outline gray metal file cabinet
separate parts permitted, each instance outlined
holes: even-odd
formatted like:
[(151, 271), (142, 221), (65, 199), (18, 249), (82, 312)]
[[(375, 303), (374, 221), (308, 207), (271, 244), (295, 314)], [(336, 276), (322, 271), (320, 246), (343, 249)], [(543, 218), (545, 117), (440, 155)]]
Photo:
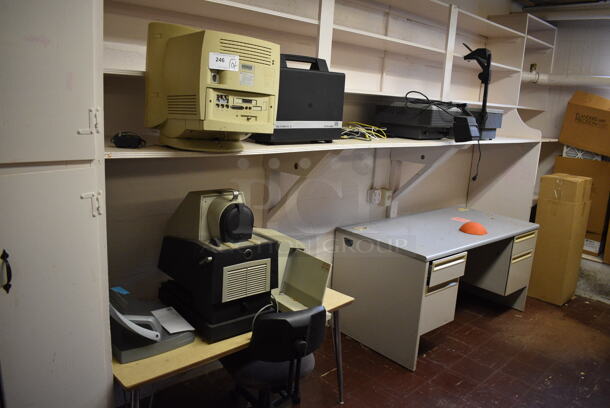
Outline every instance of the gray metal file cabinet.
[[(523, 221), (467, 209), (448, 208), (423, 213), (340, 228), (336, 230), (332, 285), (334, 289), (350, 293), (358, 299), (343, 316), (343, 332), (411, 370), (415, 370), (420, 336), (453, 320), (458, 289), (461, 279), (495, 300), (523, 310), (528, 284), (538, 225)], [(465, 220), (479, 221), (487, 228), (488, 234), (480, 236), (461, 233), (459, 228)]]

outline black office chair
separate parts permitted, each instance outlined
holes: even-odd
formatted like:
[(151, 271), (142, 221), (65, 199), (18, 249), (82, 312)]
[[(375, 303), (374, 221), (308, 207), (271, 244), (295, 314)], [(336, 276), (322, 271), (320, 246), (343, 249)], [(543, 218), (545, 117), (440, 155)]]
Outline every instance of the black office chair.
[[(221, 359), (221, 362), (236, 382), (238, 392), (248, 400), (254, 407), (267, 408), (278, 405), (290, 397), (294, 403), (300, 403), (300, 392), (299, 388), (300, 378), (310, 373), (314, 369), (315, 361), (313, 353), (323, 342), (325, 331), (326, 311), (322, 305), (301, 311), (281, 313), (271, 313), (260, 315), (255, 321), (250, 345), (248, 349)], [(252, 389), (258, 391), (258, 399), (247, 390)], [(279, 399), (272, 401), (272, 393), (281, 394)]]

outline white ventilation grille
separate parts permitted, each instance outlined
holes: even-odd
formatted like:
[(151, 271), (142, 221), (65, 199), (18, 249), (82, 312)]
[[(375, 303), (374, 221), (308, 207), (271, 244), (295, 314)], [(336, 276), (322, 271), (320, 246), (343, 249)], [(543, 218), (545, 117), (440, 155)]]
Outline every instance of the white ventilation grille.
[(225, 39), (220, 39), (220, 52), (228, 54), (239, 55), (240, 61), (268, 65), (268, 66), (272, 65), (272, 50), (268, 47), (235, 40)]
[(223, 290), (222, 303), (266, 292), (270, 290), (270, 259), (259, 260), (247, 262), (230, 266), (223, 269)]

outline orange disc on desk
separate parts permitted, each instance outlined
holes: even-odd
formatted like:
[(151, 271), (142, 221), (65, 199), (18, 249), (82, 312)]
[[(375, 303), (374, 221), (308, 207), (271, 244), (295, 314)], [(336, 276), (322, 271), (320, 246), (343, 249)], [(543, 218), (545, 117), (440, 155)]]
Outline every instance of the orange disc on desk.
[(474, 222), (470, 221), (472, 222), (467, 222), (462, 225), (459, 229), (462, 232), (474, 235), (484, 235), (488, 233), (485, 227), (481, 224), (477, 222)]

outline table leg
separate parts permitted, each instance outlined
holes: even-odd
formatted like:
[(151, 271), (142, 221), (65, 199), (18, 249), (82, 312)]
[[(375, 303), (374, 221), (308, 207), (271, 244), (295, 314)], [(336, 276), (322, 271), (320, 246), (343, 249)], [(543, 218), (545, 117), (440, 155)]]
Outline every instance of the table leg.
[(130, 408), (139, 408), (140, 396), (140, 394), (139, 389), (135, 388), (130, 391)]
[(333, 328), (333, 343), (335, 355), (337, 371), (337, 377), (339, 396), (339, 403), (344, 405), (344, 387), (343, 374), (342, 357), (341, 340), (341, 336), (339, 316), (339, 311), (337, 310), (332, 312)]

